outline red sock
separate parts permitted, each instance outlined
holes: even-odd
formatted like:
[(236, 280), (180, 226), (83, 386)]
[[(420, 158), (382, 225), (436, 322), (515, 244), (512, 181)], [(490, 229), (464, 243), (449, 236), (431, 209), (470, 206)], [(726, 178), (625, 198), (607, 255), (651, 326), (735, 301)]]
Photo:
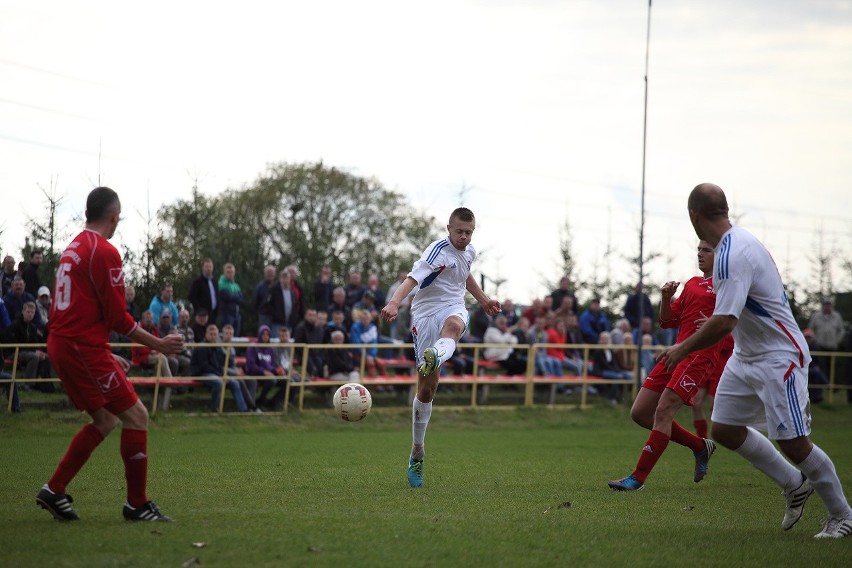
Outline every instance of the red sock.
[(660, 457), (665, 450), (669, 442), (669, 437), (657, 430), (652, 430), (638, 461), (636, 469), (632, 474), (643, 484)]
[(98, 445), (104, 440), (104, 435), (91, 423), (85, 425), (73, 438), (67, 450), (48, 483), (50, 490), (64, 495), (67, 486), (85, 464)]
[(122, 428), (120, 450), (125, 468), (125, 476), (127, 484), (127, 501), (134, 508), (145, 505), (148, 501), (146, 493), (148, 460), (147, 451), (147, 431)]
[(700, 420), (694, 420), (694, 426), (696, 430), (697, 435), (702, 438), (707, 438), (707, 421), (704, 419)]
[(681, 426), (676, 422), (672, 422), (671, 440), (674, 442), (689, 448), (694, 452), (699, 452), (705, 450), (705, 445), (703, 439), (687, 430)]

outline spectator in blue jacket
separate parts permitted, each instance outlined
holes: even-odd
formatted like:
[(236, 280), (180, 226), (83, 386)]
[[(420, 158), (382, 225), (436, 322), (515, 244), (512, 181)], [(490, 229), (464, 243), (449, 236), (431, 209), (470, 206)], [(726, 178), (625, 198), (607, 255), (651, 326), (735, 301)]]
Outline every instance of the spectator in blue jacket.
[(174, 322), (178, 321), (179, 315), (179, 311), (173, 300), (173, 285), (166, 283), (161, 286), (160, 294), (152, 299), (148, 308), (152, 313), (154, 323), (159, 321), (162, 310), (166, 309), (170, 311), (172, 315), (171, 321)]
[(579, 326), (585, 343), (594, 344), (599, 344), (599, 337), (601, 332), (609, 331), (609, 323), (608, 319), (601, 309), (599, 297), (591, 300), (587, 309), (580, 315), (579, 322)]
[[(13, 280), (11, 289), (3, 298), (9, 318), (13, 321), (21, 314), (24, 304), (28, 302), (36, 303), (36, 298), (31, 294), (25, 291), (25, 285), (24, 281), (20, 276), (16, 276)], [(37, 310), (33, 321), (38, 329), (43, 330), (45, 324)]]
[[(362, 310), (359, 315), (359, 320), (354, 323), (350, 331), (350, 342), (353, 344), (371, 344), (378, 345), (379, 332), (377, 327), (373, 320), (373, 314), (367, 310)], [(368, 376), (376, 376), (377, 372), (382, 375), (386, 373), (384, 364), (378, 357), (378, 347), (368, 347), (366, 348), (357, 348), (353, 349), (353, 353), (359, 361), (362, 353), (364, 354), (366, 371)]]
[(642, 289), (641, 285), (637, 284), (634, 291), (627, 298), (623, 310), (624, 316), (629, 322), (632, 330), (638, 328), (641, 320), (639, 312), (641, 304), (642, 310), (642, 317), (654, 317), (652, 305), (649, 297)]

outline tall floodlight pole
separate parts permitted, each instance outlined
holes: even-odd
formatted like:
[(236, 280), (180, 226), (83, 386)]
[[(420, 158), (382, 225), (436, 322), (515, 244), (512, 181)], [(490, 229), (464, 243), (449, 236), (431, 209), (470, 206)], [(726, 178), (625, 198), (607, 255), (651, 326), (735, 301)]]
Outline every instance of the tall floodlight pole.
[[(642, 147), (642, 167), (640, 224), (639, 241), (639, 265), (638, 300), (638, 322), (641, 330), (641, 323), (644, 316), (643, 300), (644, 288), (643, 282), (644, 274), (644, 236), (645, 214), (645, 189), (646, 167), (647, 125), (649, 57), (651, 15), (652, 0), (649, 0), (646, 34), (646, 50), (644, 84), (643, 140)], [(636, 374), (637, 386), (641, 386), (642, 376), (642, 368), (641, 364), (642, 356), (641, 332), (637, 344), (637, 367)]]

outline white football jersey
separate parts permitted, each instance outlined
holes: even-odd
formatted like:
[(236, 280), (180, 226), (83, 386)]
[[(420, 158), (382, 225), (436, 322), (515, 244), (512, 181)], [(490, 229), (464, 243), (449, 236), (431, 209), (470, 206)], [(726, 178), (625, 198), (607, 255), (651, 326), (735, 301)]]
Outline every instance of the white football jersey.
[(408, 275), (418, 282), (412, 305), (412, 314), (431, 311), (437, 307), (456, 305), (464, 306), (467, 279), (470, 273), (471, 265), (476, 256), (475, 249), (469, 243), (464, 251), (456, 250), (447, 237), (434, 242), (425, 250)]
[(782, 280), (776, 265), (769, 252), (759, 240), (746, 230), (737, 227), (733, 227), (725, 233), (715, 249), (713, 279), (716, 292), (716, 301), (714, 315), (731, 315), (739, 318), (733, 333), (735, 344), (735, 355), (747, 362), (787, 354), (802, 368), (806, 368), (811, 359), (807, 344), (792, 314)]

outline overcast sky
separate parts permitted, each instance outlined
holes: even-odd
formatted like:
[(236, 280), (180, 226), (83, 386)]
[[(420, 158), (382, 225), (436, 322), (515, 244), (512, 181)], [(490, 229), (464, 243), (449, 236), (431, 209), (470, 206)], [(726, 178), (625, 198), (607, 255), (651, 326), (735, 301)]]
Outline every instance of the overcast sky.
[[(206, 195), (252, 183), (270, 162), (322, 161), (377, 180), (408, 197), (411, 204), (443, 220), (463, 200), (478, 215), (474, 243), (483, 255), (474, 273), (506, 280), (498, 295), (523, 303), (548, 291), (545, 281), (556, 281), (560, 227), (571, 226), (580, 276), (590, 277), (594, 267), (620, 277), (631, 269), (621, 258), (637, 255), (642, 179), (645, 49), (648, 3), (641, 0), (439, 0), (428, 2), (326, 0), (230, 3), (155, 1), (143, 3), (0, 0), (0, 173), (2, 250), (20, 257), (26, 215), (39, 217), (45, 200), (39, 188), (56, 187), (69, 234), (79, 228), (69, 220), (84, 209), (85, 194), (99, 182), (121, 193), (126, 219), (118, 240), (140, 242), (140, 213), (189, 196), (194, 177)], [(822, 236), (824, 250), (852, 256), (852, 2), (823, 0), (657, 0), (651, 12), (646, 178), (646, 250), (666, 255), (648, 266), (648, 286), (696, 274), (696, 239), (686, 215), (686, 194), (698, 183), (711, 180), (725, 188), (735, 220), (766, 242), (785, 276), (800, 283), (812, 282), (812, 259)], [(837, 262), (834, 273), (837, 288), (851, 288)], [(248, 286), (260, 275), (237, 275)]]

